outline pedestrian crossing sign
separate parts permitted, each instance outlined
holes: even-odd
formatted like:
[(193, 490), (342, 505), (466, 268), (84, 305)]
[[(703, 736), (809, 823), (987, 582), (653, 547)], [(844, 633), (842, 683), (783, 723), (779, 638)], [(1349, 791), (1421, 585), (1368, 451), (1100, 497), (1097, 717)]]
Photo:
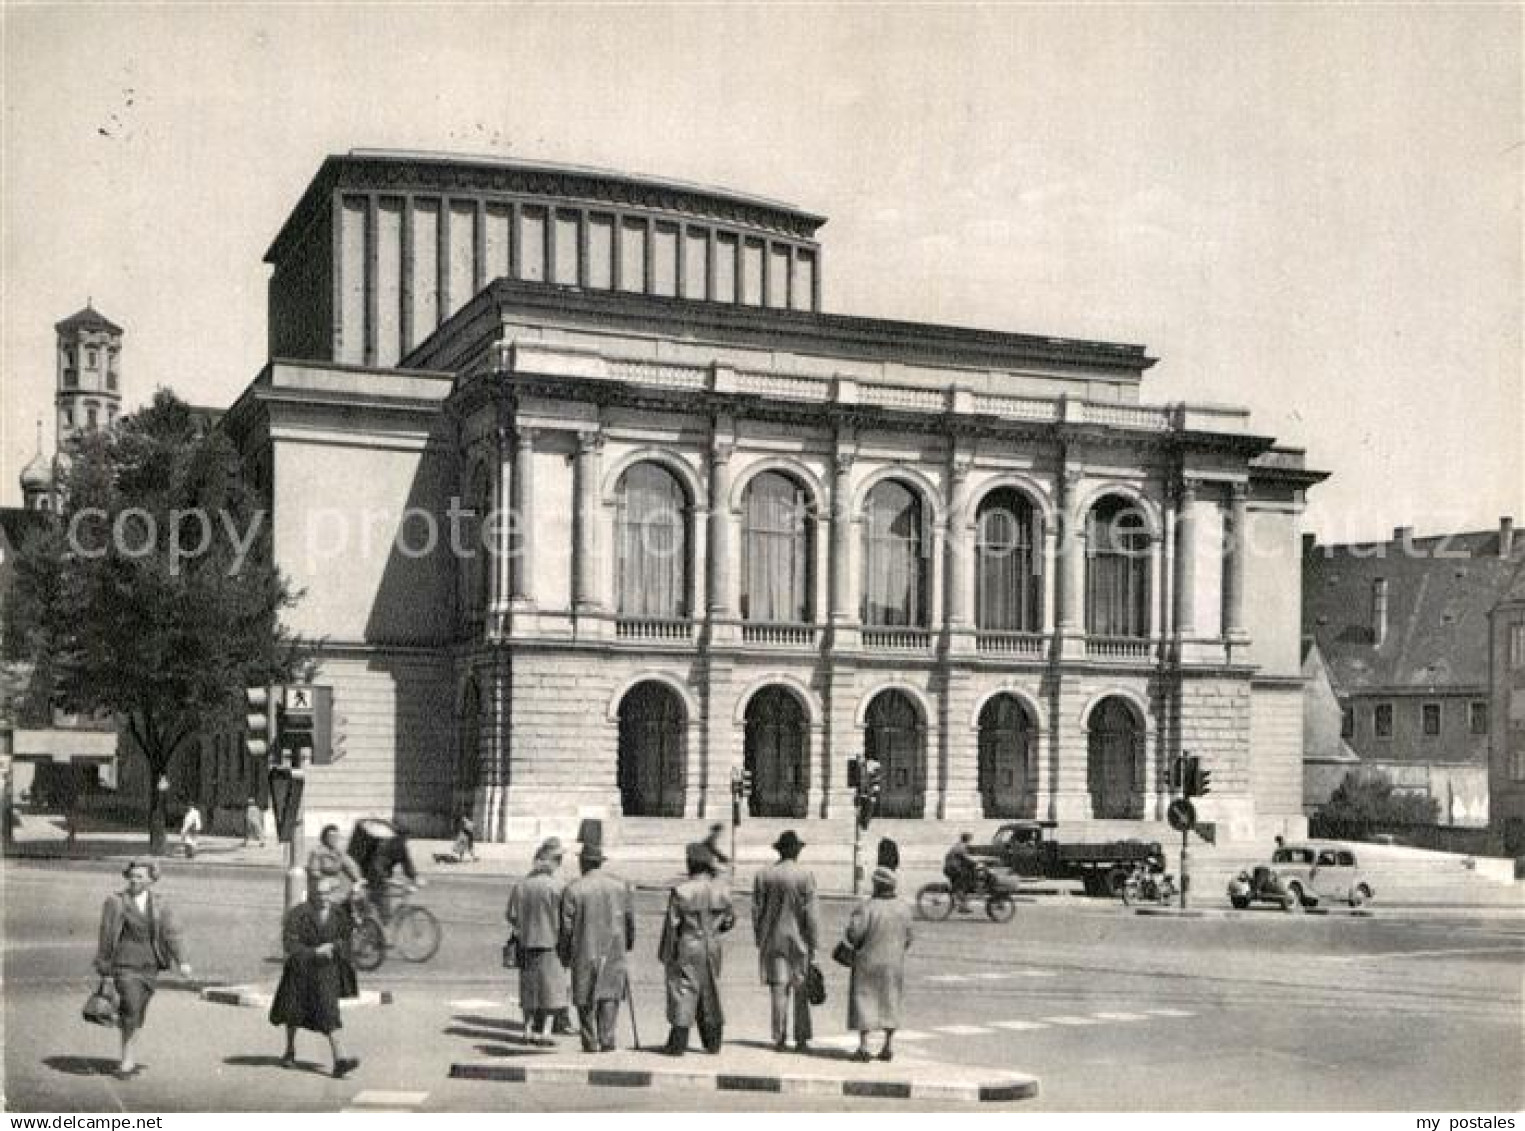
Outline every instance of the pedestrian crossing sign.
[(313, 685), (285, 685), (283, 707), (286, 715), (309, 715), (313, 713), (316, 696)]

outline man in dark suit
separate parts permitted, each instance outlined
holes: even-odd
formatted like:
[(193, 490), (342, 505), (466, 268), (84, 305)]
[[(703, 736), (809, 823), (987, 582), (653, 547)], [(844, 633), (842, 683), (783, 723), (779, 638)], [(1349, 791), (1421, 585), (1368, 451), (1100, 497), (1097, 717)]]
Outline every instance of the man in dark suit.
[(600, 844), (585, 842), (578, 858), (582, 875), (566, 887), (562, 897), (558, 954), (572, 972), (572, 1000), (578, 1009), (582, 1043), (585, 1052), (613, 1051), (616, 1046), (615, 1030), (620, 1002), (627, 994), (626, 953), (633, 947), (635, 935), (633, 896), (628, 883), (602, 870), (606, 859)]
[(752, 911), (754, 934), (759, 950), (760, 976), (770, 989), (772, 1038), (777, 1051), (786, 1049), (792, 999), (796, 1050), (806, 1052), (813, 1033), (804, 983), (817, 946), (819, 923), (815, 877), (797, 863), (804, 844), (793, 830), (786, 830), (773, 845), (780, 858), (778, 862), (760, 871), (754, 879)]

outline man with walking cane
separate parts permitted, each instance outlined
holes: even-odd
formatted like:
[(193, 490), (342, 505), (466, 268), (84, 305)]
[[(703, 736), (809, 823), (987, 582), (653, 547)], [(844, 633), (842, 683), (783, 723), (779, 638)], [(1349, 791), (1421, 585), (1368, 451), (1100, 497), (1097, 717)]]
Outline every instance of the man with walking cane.
[(573, 1002), (578, 1010), (582, 1045), (585, 1052), (613, 1051), (616, 1046), (616, 1024), (621, 1001), (629, 997), (626, 954), (634, 946), (635, 926), (632, 891), (627, 882), (602, 870), (606, 859), (598, 840), (585, 840), (579, 855), (580, 877), (567, 886), (562, 898), (558, 954), (571, 971)]

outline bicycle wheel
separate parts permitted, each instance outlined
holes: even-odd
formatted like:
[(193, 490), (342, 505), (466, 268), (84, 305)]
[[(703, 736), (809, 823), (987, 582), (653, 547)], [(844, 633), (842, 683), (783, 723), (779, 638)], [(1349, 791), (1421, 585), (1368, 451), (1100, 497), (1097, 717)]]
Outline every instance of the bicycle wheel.
[(385, 960), (386, 946), (385, 934), (381, 925), (374, 917), (367, 917), (360, 922), (353, 932), (351, 943), (351, 957), (356, 968), (363, 971), (371, 971), (377, 969)]
[(394, 944), (405, 959), (414, 962), (424, 962), (433, 957), (440, 946), (442, 934), (438, 921), (430, 911), (421, 907), (407, 907), (398, 912), (393, 927)]
[(953, 902), (951, 890), (947, 884), (939, 883), (932, 883), (921, 888), (917, 895), (916, 904), (921, 915), (928, 920), (939, 921), (948, 919), (952, 912)]

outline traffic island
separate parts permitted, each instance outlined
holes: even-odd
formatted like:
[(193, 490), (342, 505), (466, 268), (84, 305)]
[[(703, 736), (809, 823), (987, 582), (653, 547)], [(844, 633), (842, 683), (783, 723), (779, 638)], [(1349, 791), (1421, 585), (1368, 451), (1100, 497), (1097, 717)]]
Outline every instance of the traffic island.
[(851, 1061), (844, 1050), (826, 1047), (810, 1054), (780, 1053), (761, 1043), (728, 1043), (717, 1056), (694, 1050), (679, 1059), (655, 1050), (622, 1050), (598, 1054), (561, 1053), (552, 1059), (511, 1062), (488, 1060), (454, 1063), (449, 1071), (452, 1078), (532, 1085), (626, 1088), (705, 1092), (747, 1092), (803, 1096), (867, 1098), (937, 1102), (998, 1103), (1034, 1098), (1038, 1093), (1038, 1078), (1020, 1073), (931, 1061), (904, 1054), (893, 1063)]
[[(268, 1009), (272, 1003), (275, 990), (245, 985), (234, 986), (204, 987), (200, 993), (201, 1000), (214, 1004), (248, 1008)], [(341, 1009), (386, 1006), (393, 1005), (393, 992), (385, 990), (362, 990), (357, 997), (340, 999)]]

